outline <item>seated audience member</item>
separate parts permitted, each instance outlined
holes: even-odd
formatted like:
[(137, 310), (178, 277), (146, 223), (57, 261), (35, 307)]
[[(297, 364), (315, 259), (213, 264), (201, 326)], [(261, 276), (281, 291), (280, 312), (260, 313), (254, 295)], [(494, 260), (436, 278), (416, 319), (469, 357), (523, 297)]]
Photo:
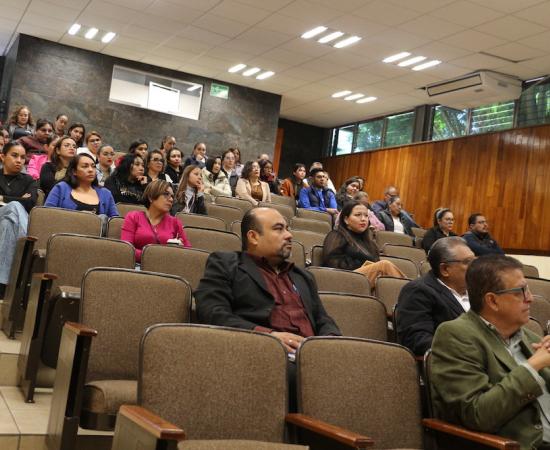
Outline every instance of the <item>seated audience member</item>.
[[(311, 164), (309, 171), (309, 176), (308, 180), (306, 180), (308, 185), (313, 185), (313, 177), (312, 173), (314, 169), (323, 169), (323, 166), (321, 162), (315, 162)], [(327, 178), (326, 187), (330, 190), (335, 194), (336, 194), (336, 189), (333, 183), (328, 174), (329, 173), (325, 171)]]
[(476, 256), (480, 256), (484, 254), (504, 254), (503, 250), (500, 247), (497, 242), (493, 239), (489, 233), (489, 227), (486, 218), (480, 213), (471, 214), (468, 219), (469, 231), (462, 236), (470, 248)]
[(379, 220), (375, 213), (371, 210), (369, 202), (368, 203), (369, 198), (368, 193), (363, 191), (359, 191), (354, 195), (353, 200), (359, 202), (367, 207), (370, 226), (375, 230), (380, 231), (385, 231), (385, 227), (383, 223)]
[(306, 209), (327, 212), (334, 216), (338, 213), (336, 200), (334, 192), (327, 188), (326, 185), (328, 178), (326, 172), (322, 169), (318, 168), (312, 170), (310, 174), (311, 175), (312, 183), (309, 187), (301, 189), (300, 193), (298, 207)]
[(375, 242), (370, 238), (368, 208), (359, 202), (349, 201), (344, 206), (339, 216), (338, 228), (328, 233), (323, 243), (323, 266), (355, 271), (364, 275), (369, 279), (370, 284), (374, 288), (376, 279), (380, 276), (388, 276), (405, 278), (404, 274), (390, 261), (380, 261), (378, 248)]
[(341, 210), (346, 203), (353, 200), (353, 196), (359, 191), (360, 184), (355, 176), (346, 180), (342, 185), (339, 191), (336, 195), (336, 198), (338, 210)]
[(97, 180), (95, 163), (92, 157), (87, 154), (81, 154), (74, 157), (70, 162), (64, 179), (53, 186), (46, 199), (44, 206), (49, 207), (56, 207), (81, 211), (87, 211), (106, 216), (111, 217), (119, 215), (111, 192), (107, 189), (98, 186)]
[(269, 160), (260, 160), (258, 163), (260, 167), (260, 180), (268, 184), (271, 193), (276, 195), (280, 195), (280, 182), (275, 175), (273, 171), (273, 163)]
[(16, 130), (19, 135), (32, 135), (34, 132), (34, 123), (30, 109), (25, 105), (21, 105), (16, 108), (12, 113), (8, 121), (8, 131), (9, 135), (13, 140)]
[(185, 160), (184, 167), (191, 165), (197, 166), (202, 169), (205, 165), (207, 159), (206, 154), (206, 144), (201, 142), (194, 145), (192, 153), (190, 157)]
[(159, 150), (160, 150), (164, 157), (166, 155), (169, 150), (176, 146), (176, 138), (172, 136), (164, 136), (161, 142)]
[(221, 169), (222, 165), (222, 158), (219, 156), (209, 158), (206, 162), (206, 166), (202, 170), (202, 178), (204, 186), (204, 193), (214, 196), (232, 196), (231, 188), (229, 181), (224, 171)]
[(261, 202), (271, 202), (271, 193), (268, 184), (260, 180), (260, 167), (258, 161), (249, 161), (246, 162), (240, 179), (238, 180), (235, 193), (237, 197), (248, 201), (256, 206)]
[(475, 257), (462, 238), (456, 237), (449, 237), (438, 240), (433, 246), (428, 255), (431, 271), (419, 278), (410, 282), (403, 287), (398, 298), (397, 309), (397, 331), (401, 345), (408, 347), (415, 355), (422, 356), (431, 346), (435, 331), (441, 323), (454, 319), (470, 309), (465, 278), (466, 270)]
[(144, 162), (147, 158), (148, 152), (148, 144), (145, 140), (141, 139), (137, 139), (137, 140), (132, 142), (129, 147), (128, 153), (131, 154), (135, 154), (141, 157), (141, 158)]
[(235, 157), (235, 164), (234, 169), (235, 167), (235, 172), (239, 178), (241, 176), (244, 165), (241, 160), (241, 154), (240, 149), (236, 147), (228, 149), (232, 151)]
[(96, 165), (97, 173), (98, 184), (103, 187), (107, 178), (112, 175), (115, 169), (114, 160), (116, 154), (114, 148), (109, 145), (102, 145), (99, 149), (97, 155), (98, 161)]
[(181, 150), (175, 147), (174, 147), (169, 151), (167, 152), (165, 172), (166, 176), (172, 180), (172, 183), (178, 184), (182, 174), (184, 167), (182, 166), (182, 162), (183, 154)]
[[(382, 211), (387, 209), (389, 200), (392, 197), (399, 197), (399, 193), (397, 187), (393, 186), (387, 186), (384, 191), (384, 199), (376, 201), (372, 204), (372, 209), (377, 215)], [(414, 220), (412, 217), (413, 216), (402, 208), (402, 213), (408, 220), (412, 225), (412, 227), (421, 228)]]
[(229, 181), (232, 193), (232, 197), (236, 195), (236, 186), (240, 177), (242, 173), (238, 175), (235, 166), (236, 157), (231, 148), (222, 153), (222, 170), (225, 174)]
[(164, 157), (161, 151), (157, 150), (153, 150), (149, 152), (145, 163), (146, 173), (149, 182), (159, 179), (172, 183), (172, 179), (164, 173), (164, 169), (165, 163)]
[(550, 370), (550, 336), (540, 337), (523, 326), (528, 323), (530, 307), (533, 297), (523, 274), (521, 262), (507, 256), (491, 254), (481, 256), (470, 265), (466, 274), (471, 310), (459, 318), (442, 324), (436, 331), (432, 346), (431, 381), (432, 400), (436, 416), (450, 422), (483, 432), (493, 433), (519, 442), (521, 449), (550, 449)]
[[(4, 128), (0, 126), (0, 154), (5, 144), (7, 144), (9, 141), (9, 135), (7, 138), (4, 136), (4, 132), (8, 133), (7, 132)], [(1, 169), (1, 164), (0, 167)]]
[(199, 166), (189, 165), (184, 169), (175, 197), (175, 201), (171, 213), (174, 215), (180, 212), (206, 215), (207, 213), (204, 197), (204, 187), (202, 179), (202, 173)]
[(26, 236), (28, 224), (28, 214), (37, 201), (37, 186), (35, 181), (31, 176), (22, 173), (25, 164), (26, 154), (25, 149), (19, 144), (15, 142), (9, 142), (2, 148), (1, 158), (3, 165), (0, 171), (0, 299), (4, 297), (6, 286), (8, 282), (12, 263), (18, 238)]
[[(48, 149), (47, 147), (51, 139), (53, 128), (50, 122), (45, 119), (39, 119), (36, 124), (36, 129), (32, 135), (26, 135), (16, 140), (26, 149), (27, 161), (27, 166), (31, 159), (39, 159), (43, 161), (39, 168), (47, 161), (48, 155)], [(38, 179), (39, 177), (39, 169), (33, 178)], [(17, 136), (18, 132), (14, 134)]]
[(46, 163), (50, 162), (56, 145), (61, 138), (56, 135), (55, 136), (51, 136), (47, 139), (47, 143), (45, 146), (46, 154), (42, 154), (34, 155), (30, 159), (26, 168), (26, 173), (34, 178), (39, 181), (42, 168)]
[(84, 145), (85, 127), (82, 123), (75, 123), (70, 126), (68, 130), (68, 134), (75, 142), (77, 146), (77, 148), (81, 147)]
[(422, 248), (428, 253), (432, 245), (439, 239), (451, 236), (458, 236), (452, 231), (454, 223), (454, 216), (451, 210), (447, 208), (439, 208), (434, 212), (433, 227), (428, 230), (422, 240)]
[(40, 174), (40, 188), (44, 193), (47, 196), (55, 184), (60, 181), (65, 177), (68, 166), (70, 162), (76, 155), (76, 144), (74, 140), (68, 136), (64, 136), (56, 141), (51, 156), (51, 161), (44, 164), (41, 169)]
[(100, 134), (96, 131), (92, 131), (86, 135), (85, 141), (86, 145), (85, 147), (81, 147), (77, 149), (77, 154), (87, 154), (91, 156), (97, 164), (97, 155), (98, 151), (102, 144), (102, 138)]
[(113, 196), (116, 203), (142, 204), (143, 191), (148, 183), (148, 179), (144, 174), (144, 163), (142, 158), (136, 154), (128, 154), (123, 157), (118, 166), (104, 184), (105, 188), (109, 189)]
[(53, 134), (59, 137), (62, 137), (66, 135), (66, 127), (68, 123), (69, 120), (67, 115), (65, 114), (60, 114), (58, 115), (57, 115), (56, 119), (53, 125)]
[(309, 186), (305, 180), (306, 174), (306, 168), (304, 164), (300, 163), (296, 163), (293, 168), (292, 175), (284, 180), (281, 185), (281, 195), (291, 197), (295, 199), (297, 204), (299, 200), (299, 195), (302, 188), (306, 188)]
[(411, 229), (414, 225), (402, 211), (402, 203), (400, 197), (391, 197), (388, 202), (388, 209), (385, 210), (378, 213), (378, 217), (385, 227), (386, 231), (390, 231), (398, 233), (410, 235), (411, 237), (415, 237)]
[(324, 309), (317, 292), (317, 287), (311, 275), (293, 264), (286, 261), (290, 255), (292, 246), (292, 237), (285, 219), (277, 210), (269, 208), (254, 208), (245, 213), (241, 226), (243, 252), (213, 252), (208, 259), (204, 275), (195, 294), (198, 318), (201, 323), (267, 332), (278, 338), (289, 352), (294, 352), (306, 337), (317, 335), (340, 335), (339, 329)]
[(130, 243), (135, 246), (136, 261), (140, 262), (143, 247), (149, 244), (165, 244), (169, 243), (182, 245), (186, 247), (191, 247), (190, 243), (183, 229), (181, 221), (177, 218), (170, 215), (174, 199), (174, 194), (171, 184), (164, 180), (157, 180), (150, 183), (144, 191), (144, 201), (147, 211), (131, 211), (125, 216), (121, 233), (121, 239)]

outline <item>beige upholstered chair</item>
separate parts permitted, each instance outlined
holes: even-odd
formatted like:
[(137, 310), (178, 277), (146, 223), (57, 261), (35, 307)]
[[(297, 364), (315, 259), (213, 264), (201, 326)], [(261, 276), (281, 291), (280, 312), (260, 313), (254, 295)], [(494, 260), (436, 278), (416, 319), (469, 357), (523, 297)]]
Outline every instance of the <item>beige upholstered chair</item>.
[(276, 204), (280, 204), (290, 206), (293, 210), (295, 213), (296, 209), (296, 202), (294, 198), (292, 197), (273, 194), (271, 194), (271, 199), (272, 203)]
[(526, 328), (535, 333), (541, 337), (543, 337), (546, 333), (541, 324), (538, 320), (532, 317), (530, 317), (528, 322), (525, 326)]
[(176, 216), (182, 223), (184, 227), (192, 227), (210, 229), (214, 230), (227, 231), (227, 225), (225, 221), (221, 218), (198, 214), (185, 213), (181, 212), (176, 215)]
[(537, 267), (533, 265), (523, 264), (523, 270), (524, 276), (529, 277), (535, 278), (539, 278), (539, 271)]
[(306, 254), (306, 259), (311, 260), (311, 255), (312, 247), (316, 245), (323, 245), (325, 237), (324, 234), (308, 231), (302, 230), (292, 230), (292, 240), (299, 242), (304, 246)]
[(185, 437), (178, 445), (179, 450), (195, 449), (222, 450), (280, 450), (303, 449), (304, 447), (285, 444), (285, 417), (287, 410), (287, 356), (279, 340), (269, 335), (250, 331), (200, 325), (188, 325), (160, 324), (148, 329), (141, 343), (138, 388), (138, 407), (123, 407), (120, 411), (112, 449), (121, 450), (130, 448), (149, 449), (170, 448), (167, 441), (154, 436), (151, 427), (139, 428), (144, 425), (143, 417), (150, 418), (146, 422), (161, 423), (147, 410), (153, 411), (171, 424), (172, 443)]
[(126, 203), (117, 203), (116, 206), (120, 216), (125, 217), (129, 212), (134, 211), (146, 211), (145, 205)]
[(533, 300), (530, 305), (530, 315), (539, 322), (543, 329), (543, 333), (547, 334), (549, 330), (550, 320), (550, 302), (545, 297), (538, 295), (533, 295)]
[(299, 217), (293, 217), (290, 222), (290, 226), (292, 230), (303, 230), (310, 231), (318, 233), (327, 234), (331, 231), (332, 227), (328, 222), (319, 220), (310, 219)]
[(375, 237), (379, 248), (383, 248), (385, 244), (402, 245), (413, 247), (413, 239), (409, 236), (405, 234), (397, 233), (389, 231), (377, 231)]
[(44, 191), (40, 189), (37, 189), (37, 198), (35, 207), (36, 206), (43, 206), (46, 198)]
[[(61, 233), (50, 237), (47, 248), (45, 267), (45, 273), (55, 274), (55, 278), (50, 282), (39, 273), (33, 281), (38, 286), (31, 290), (21, 342), (18, 364), (19, 379), (26, 401), (32, 401), (37, 379), (51, 380), (53, 371), (56, 367), (62, 328), (65, 321), (78, 321), (80, 288), (84, 274), (90, 269), (99, 266), (135, 269), (135, 251), (132, 245), (123, 241), (89, 236)], [(39, 285), (43, 282), (49, 285), (47, 290), (40, 289)]]
[(217, 196), (215, 200), (216, 205), (228, 206), (237, 208), (241, 210), (243, 214), (254, 206), (247, 200), (226, 196)]
[(430, 270), (431, 272), (431, 267), (428, 261), (423, 261), (420, 266), (420, 276), (422, 276), (426, 275)]
[(215, 204), (208, 204), (206, 205), (208, 216), (216, 217), (221, 219), (225, 221), (229, 230), (229, 225), (233, 222), (237, 220), (241, 220), (244, 214), (244, 213), (241, 209), (234, 207)]
[(405, 285), (412, 280), (383, 276), (376, 279), (375, 290), (376, 296), (385, 306), (388, 319), (392, 316), (392, 311), (397, 302), (400, 292), (404, 285)]
[(328, 223), (332, 229), (333, 222), (332, 221), (332, 216), (328, 213), (320, 211), (310, 210), (303, 208), (296, 208), (296, 216), (300, 218), (310, 219), (323, 221)]
[(58, 368), (54, 386), (48, 429), (49, 449), (65, 449), (74, 448), (78, 425), (84, 428), (112, 431), (120, 404), (137, 404), (137, 389), (139, 350), (140, 342), (146, 329), (156, 323), (186, 323), (190, 318), (191, 288), (182, 278), (170, 275), (123, 269), (95, 268), (88, 271), (83, 279), (79, 323), (67, 322), (63, 331)]
[(314, 266), (322, 266), (323, 260), (323, 245), (314, 245), (311, 250), (311, 265)]
[(317, 285), (319, 291), (335, 292), (343, 294), (348, 294), (365, 296), (371, 295), (371, 287), (367, 277), (356, 272), (333, 268), (315, 266), (311, 266), (307, 269), (315, 278)]
[(124, 222), (124, 218), (116, 216), (108, 219), (106, 237), (113, 239), (121, 239), (122, 226)]
[(274, 203), (260, 202), (259, 206), (262, 207), (266, 207), (276, 209), (280, 212), (282, 216), (286, 219), (289, 224), (290, 220), (294, 217), (295, 213), (295, 208), (294, 210), (291, 206), (280, 204)]
[(288, 260), (294, 263), (298, 267), (304, 269), (306, 266), (306, 258), (305, 249), (303, 245), (299, 242), (293, 241), (292, 246), (291, 254)]
[(186, 234), (193, 248), (204, 250), (209, 252), (218, 251), (240, 251), (242, 246), (240, 236), (231, 232), (190, 227), (185, 227)]
[(377, 298), (366, 295), (356, 295), (344, 294), (337, 292), (320, 292), (319, 294), (323, 305), (329, 316), (333, 318), (344, 336), (374, 339), (384, 341), (388, 340), (386, 310), (383, 304)]
[(241, 236), (241, 225), (242, 221), (240, 220), (236, 220), (231, 223), (228, 231), (233, 232), (233, 233), (239, 235), (237, 236)]
[(387, 260), (391, 262), (400, 269), (407, 278), (414, 279), (419, 277), (419, 269), (417, 265), (412, 261), (408, 259), (394, 256), (380, 255), (380, 260)]
[(423, 238), (427, 232), (427, 230), (422, 228), (412, 227), (411, 230), (416, 238)]
[(426, 260), (427, 257), (425, 251), (422, 249), (408, 246), (389, 244), (385, 244), (382, 250), (382, 253), (388, 256), (394, 256), (408, 259), (412, 261), (420, 268), (421, 263)]
[(550, 301), (550, 280), (542, 278), (526, 277), (530, 290), (532, 294), (541, 296)]

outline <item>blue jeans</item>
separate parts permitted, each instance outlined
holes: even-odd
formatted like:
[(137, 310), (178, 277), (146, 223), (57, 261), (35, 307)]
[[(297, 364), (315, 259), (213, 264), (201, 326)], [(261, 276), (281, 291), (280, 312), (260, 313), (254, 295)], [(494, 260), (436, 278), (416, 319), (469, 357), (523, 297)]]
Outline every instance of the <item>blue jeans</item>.
[(28, 219), (28, 214), (22, 205), (17, 200), (0, 207), (0, 284), (8, 284), (11, 267), (18, 239), (27, 235)]

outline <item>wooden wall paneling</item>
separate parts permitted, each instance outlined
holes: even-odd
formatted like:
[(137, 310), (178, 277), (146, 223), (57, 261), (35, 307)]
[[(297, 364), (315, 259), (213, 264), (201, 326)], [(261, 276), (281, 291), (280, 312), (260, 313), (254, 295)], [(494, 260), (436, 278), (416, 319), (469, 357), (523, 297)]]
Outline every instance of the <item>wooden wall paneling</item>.
[(366, 178), (366, 189), (372, 201), (382, 198), (384, 187), (393, 183), (399, 187), (406, 209), (414, 213), (417, 221), (424, 227), (431, 227), (433, 211), (440, 206), (450, 207), (455, 215), (455, 231), (461, 234), (467, 230), (467, 217), (474, 212), (482, 212), (488, 217), (492, 234), (504, 248), (529, 252), (550, 254), (550, 144), (550, 125), (545, 125), (447, 140), (414, 144), (388, 149), (329, 158), (323, 161), (337, 189), (349, 176), (360, 175)]

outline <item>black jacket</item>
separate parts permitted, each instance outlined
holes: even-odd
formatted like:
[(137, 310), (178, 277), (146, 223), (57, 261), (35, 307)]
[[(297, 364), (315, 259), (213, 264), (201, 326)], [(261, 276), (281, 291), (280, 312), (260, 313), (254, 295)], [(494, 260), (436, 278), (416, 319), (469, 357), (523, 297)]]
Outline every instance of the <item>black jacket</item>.
[[(207, 211), (205, 203), (204, 196), (202, 195), (200, 196), (196, 196), (195, 200), (189, 212), (189, 213), (207, 215)], [(171, 215), (175, 215), (179, 212), (183, 211), (184, 205), (180, 204), (179, 202), (175, 202), (172, 207), (171, 211)]]
[[(253, 259), (245, 253), (237, 252), (214, 252), (208, 258), (204, 275), (195, 293), (198, 319), (202, 323), (253, 330), (256, 326), (270, 327), (269, 320), (271, 312), (275, 304), (274, 298), (268, 290), (262, 275)], [(305, 271), (294, 266), (289, 273), (291, 279), (300, 295), (308, 317), (316, 335), (341, 335), (340, 331), (335, 323), (327, 314), (318, 295), (316, 283), (311, 275)]]
[[(0, 194), (3, 198), (4, 203), (8, 203), (14, 201), (21, 203), (28, 213), (35, 206), (37, 199), (37, 182), (29, 175), (21, 173), (14, 176), (5, 176), (0, 168)], [(22, 196), (28, 193), (31, 197), (23, 199)]]
[[(427, 231), (425, 235), (422, 239), (422, 247), (427, 254), (431, 247), (437, 240), (447, 237), (441, 230), (439, 227), (432, 227)], [(454, 232), (450, 232), (448, 237), (454, 236), (458, 236)]]
[[(386, 231), (394, 231), (394, 224), (393, 219), (391, 213), (387, 210), (382, 210), (377, 215), (381, 222), (384, 224)], [(408, 216), (400, 212), (399, 218), (404, 228), (404, 233), (414, 238), (414, 234), (411, 229), (416, 225), (408, 218)]]
[(485, 236), (481, 236), (473, 232), (469, 231), (462, 236), (465, 240), (467, 244), (476, 256), (480, 256), (486, 254), (504, 254), (504, 252), (497, 243), (488, 232)]
[(143, 204), (143, 193), (146, 186), (145, 186), (138, 182), (131, 183), (130, 181), (122, 182), (115, 176), (111, 176), (106, 179), (104, 187), (110, 190), (116, 203)]
[(448, 288), (439, 283), (434, 274), (431, 271), (422, 277), (406, 284), (399, 294), (397, 306), (397, 332), (400, 343), (412, 350), (414, 354), (421, 356), (430, 348), (436, 328), (442, 323), (456, 318), (465, 312), (462, 306)]

